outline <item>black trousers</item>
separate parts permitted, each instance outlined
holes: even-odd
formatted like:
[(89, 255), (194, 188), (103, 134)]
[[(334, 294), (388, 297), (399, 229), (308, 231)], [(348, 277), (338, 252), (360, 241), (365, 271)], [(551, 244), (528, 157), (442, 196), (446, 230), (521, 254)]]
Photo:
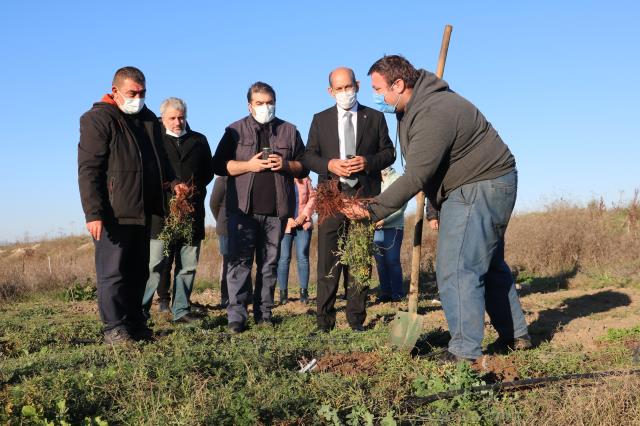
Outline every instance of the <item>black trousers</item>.
[(104, 325), (104, 331), (122, 327), (129, 329), (134, 329), (141, 326), (145, 321), (142, 311), (142, 301), (149, 273), (149, 244), (150, 238), (149, 227), (133, 225), (104, 224), (100, 241), (94, 240), (98, 304), (100, 317)]
[[(317, 323), (320, 328), (331, 329), (335, 327), (336, 316), (335, 301), (343, 266), (338, 263), (339, 258), (336, 254), (339, 239), (341, 235), (348, 233), (348, 221), (344, 215), (339, 215), (328, 218), (318, 227), (318, 252), (317, 275), (318, 286), (317, 291)], [(367, 289), (356, 290), (351, 285), (347, 292), (346, 314), (348, 323), (352, 327), (362, 325), (366, 318), (366, 311)], [(348, 282), (352, 284), (353, 280), (348, 271), (348, 267), (344, 267), (349, 278)]]

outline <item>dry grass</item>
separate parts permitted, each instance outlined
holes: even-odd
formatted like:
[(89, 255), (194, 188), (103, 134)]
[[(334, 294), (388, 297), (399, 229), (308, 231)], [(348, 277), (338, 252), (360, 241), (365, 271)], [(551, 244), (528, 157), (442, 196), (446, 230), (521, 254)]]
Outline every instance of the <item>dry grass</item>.
[(640, 395), (637, 391), (640, 387), (640, 379), (636, 375), (617, 378), (609, 378), (604, 381), (578, 383), (574, 385), (555, 386), (532, 391), (528, 394), (525, 402), (518, 404), (517, 411), (509, 421), (510, 424), (561, 425), (634, 425), (640, 424)]
[[(595, 201), (584, 207), (564, 202), (557, 202), (539, 212), (515, 215), (512, 219), (507, 232), (506, 258), (511, 267), (535, 276), (556, 276), (572, 271), (585, 271), (602, 276), (612, 276), (633, 279), (640, 277), (640, 226), (638, 222), (640, 209), (637, 193), (633, 200), (626, 205), (608, 208), (601, 202)], [(0, 247), (0, 301), (14, 299), (36, 291), (66, 288), (77, 283), (83, 284), (88, 280), (95, 281), (93, 250), (93, 245), (89, 237), (74, 236), (27, 244), (23, 243)], [(197, 277), (198, 282), (219, 283), (221, 257), (219, 253), (217, 239), (212, 229), (208, 227), (206, 239), (203, 243)], [(425, 226), (423, 234), (421, 266), (423, 281), (433, 280), (437, 238), (437, 233)], [(407, 281), (410, 274), (411, 251), (413, 236), (414, 216), (407, 216), (402, 251), (403, 272)], [(317, 230), (313, 232), (310, 254), (311, 271), (310, 284), (316, 283), (317, 239)], [(296, 289), (296, 268), (292, 264), (290, 285)]]
[(627, 276), (636, 274), (639, 270), (640, 234), (637, 221), (638, 205), (636, 198), (628, 205), (607, 209), (602, 201), (590, 202), (587, 207), (582, 207), (565, 202), (557, 202), (546, 208), (545, 212), (516, 215), (510, 223), (506, 239), (507, 245), (506, 250), (507, 260), (513, 268), (527, 271), (531, 274), (549, 276), (577, 270)]

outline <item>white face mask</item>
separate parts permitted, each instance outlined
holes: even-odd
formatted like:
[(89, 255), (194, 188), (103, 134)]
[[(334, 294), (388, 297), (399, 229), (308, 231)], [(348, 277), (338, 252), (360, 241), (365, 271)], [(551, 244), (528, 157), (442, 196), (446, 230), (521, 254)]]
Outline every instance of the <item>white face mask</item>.
[(336, 104), (341, 108), (345, 110), (350, 110), (355, 104), (357, 99), (357, 95), (355, 91), (344, 91), (335, 94)]
[(275, 116), (275, 105), (265, 104), (256, 107), (252, 107), (254, 113), (254, 117), (259, 123), (264, 124), (270, 122)]
[(167, 134), (174, 137), (178, 138), (183, 136), (187, 133), (186, 130), (187, 129), (180, 130), (182, 131), (178, 134), (168, 129), (166, 129), (166, 134)]
[(136, 114), (140, 112), (144, 106), (145, 98), (128, 98), (121, 95), (125, 103), (118, 105), (121, 110), (126, 114)]

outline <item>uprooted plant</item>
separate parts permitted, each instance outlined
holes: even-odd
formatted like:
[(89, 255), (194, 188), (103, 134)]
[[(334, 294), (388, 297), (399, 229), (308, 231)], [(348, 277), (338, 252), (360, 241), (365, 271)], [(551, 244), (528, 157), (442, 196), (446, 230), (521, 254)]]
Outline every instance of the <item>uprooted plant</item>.
[(169, 215), (166, 217), (164, 225), (158, 237), (163, 243), (164, 256), (169, 256), (171, 248), (179, 244), (192, 245), (192, 239), (193, 224), (194, 220), (193, 215), (194, 209), (191, 200), (196, 191), (195, 185), (191, 184), (187, 184), (187, 189), (172, 196), (169, 202)]
[[(347, 266), (350, 274), (353, 278), (353, 286), (358, 291), (370, 285), (371, 281), (371, 270), (373, 263), (373, 256), (376, 252), (377, 248), (373, 241), (375, 228), (374, 224), (366, 220), (349, 220), (348, 226), (339, 232), (338, 248), (335, 253), (339, 259), (338, 263)], [(318, 184), (316, 195), (316, 209), (321, 224), (328, 218), (335, 215), (356, 205), (365, 206), (369, 203), (371, 199), (359, 198), (355, 195), (347, 195), (340, 191), (337, 180), (329, 180)]]

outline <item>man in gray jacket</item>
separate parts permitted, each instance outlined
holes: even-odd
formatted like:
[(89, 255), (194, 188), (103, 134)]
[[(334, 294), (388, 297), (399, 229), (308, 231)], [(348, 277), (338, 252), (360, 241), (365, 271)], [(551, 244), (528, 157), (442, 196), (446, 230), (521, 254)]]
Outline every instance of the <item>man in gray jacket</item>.
[(447, 83), (426, 70), (417, 70), (403, 57), (394, 55), (381, 58), (369, 69), (375, 101), (383, 112), (396, 113), (402, 154), (406, 160), (405, 173), (366, 208), (355, 206), (350, 214), (352, 218), (369, 217), (375, 222), (398, 209), (420, 191), (424, 191), (429, 200), (440, 212), (436, 268), (439, 290), (451, 336), (448, 349), (440, 357), (445, 361), (474, 360), (481, 356), (485, 308), (499, 336), (499, 343), (512, 348), (523, 348), (531, 346), (526, 323), (510, 270), (504, 259), (504, 235), (515, 203), (517, 188), (517, 175), (514, 157), (497, 132), (474, 105), (451, 90)]
[(295, 201), (293, 177), (305, 177), (308, 173), (300, 161), (305, 149), (300, 134), (294, 125), (275, 117), (276, 94), (271, 85), (258, 81), (250, 87), (247, 95), (249, 115), (227, 127), (214, 156), (214, 172), (219, 175), (228, 176), (226, 188), (226, 211), (228, 219), (229, 257), (227, 280), (229, 301), (227, 309), (229, 332), (236, 334), (244, 330), (248, 314), (247, 307), (251, 290), (251, 272), (254, 256), (257, 267), (255, 288), (253, 292), (253, 311), (255, 322), (259, 325), (272, 326), (271, 312), (273, 307), (277, 265), (281, 241), (287, 218), (293, 216)]

